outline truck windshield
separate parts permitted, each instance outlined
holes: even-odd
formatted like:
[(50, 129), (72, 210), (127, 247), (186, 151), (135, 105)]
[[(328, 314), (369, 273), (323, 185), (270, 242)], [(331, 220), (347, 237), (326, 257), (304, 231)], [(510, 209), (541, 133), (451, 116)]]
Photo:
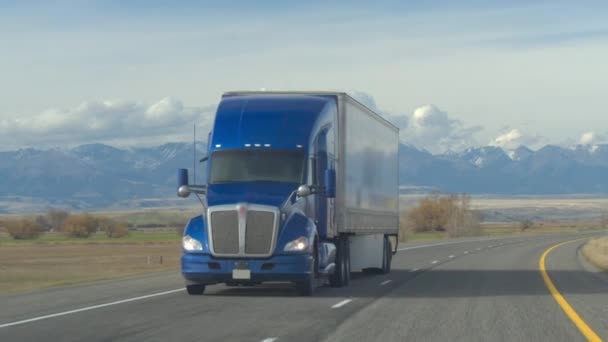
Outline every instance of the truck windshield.
[(212, 153), (209, 184), (244, 182), (263, 182), (302, 183), (304, 174), (305, 156), (302, 151), (286, 151), (258, 150), (253, 149), (249, 150), (233, 150), (217, 151)]

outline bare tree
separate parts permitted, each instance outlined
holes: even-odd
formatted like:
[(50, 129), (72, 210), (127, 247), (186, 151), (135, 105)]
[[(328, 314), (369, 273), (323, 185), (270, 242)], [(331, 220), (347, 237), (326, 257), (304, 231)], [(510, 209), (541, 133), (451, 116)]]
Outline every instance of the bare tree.
[(61, 231), (65, 222), (69, 215), (68, 211), (54, 209), (50, 209), (46, 214), (48, 223), (51, 231)]

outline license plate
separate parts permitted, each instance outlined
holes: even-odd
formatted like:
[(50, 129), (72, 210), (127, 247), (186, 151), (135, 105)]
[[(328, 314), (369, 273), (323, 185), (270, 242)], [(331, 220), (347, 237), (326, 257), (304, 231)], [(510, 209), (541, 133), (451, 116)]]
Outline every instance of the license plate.
[(235, 279), (242, 279), (247, 280), (251, 279), (251, 274), (250, 270), (246, 269), (234, 269), (232, 272), (232, 278)]

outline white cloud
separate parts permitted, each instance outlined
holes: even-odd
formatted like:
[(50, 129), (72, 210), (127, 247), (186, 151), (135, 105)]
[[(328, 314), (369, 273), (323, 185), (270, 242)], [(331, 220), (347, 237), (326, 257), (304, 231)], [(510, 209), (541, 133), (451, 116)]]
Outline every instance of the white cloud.
[(581, 145), (589, 145), (600, 144), (604, 143), (608, 140), (606, 136), (601, 134), (598, 134), (594, 132), (586, 132), (581, 135), (581, 136), (578, 142)]
[(474, 134), (481, 130), (480, 126), (467, 127), (459, 120), (453, 119), (449, 117), (448, 113), (431, 104), (427, 104), (416, 108), (409, 120), (409, 125), (402, 133), (402, 139), (415, 145), (426, 149), (434, 153), (450, 151), (459, 151), (476, 144)]
[(42, 146), (49, 145), (70, 145), (91, 142), (112, 142), (121, 141), (135, 145), (154, 143), (162, 143), (171, 140), (190, 140), (193, 123), (207, 131), (211, 128), (213, 107), (186, 107), (179, 99), (167, 97), (151, 104), (129, 101), (88, 101), (72, 108), (64, 109), (53, 108), (34, 115), (10, 119), (0, 120), (0, 144), (20, 147), (26, 145)]
[(376, 103), (373, 96), (367, 93), (359, 91), (353, 91), (348, 93), (359, 101), (382, 115), (394, 124), (400, 128), (401, 141), (405, 142), (427, 150), (433, 153), (442, 153), (448, 151), (456, 151), (463, 150), (476, 144), (474, 137), (475, 133), (481, 130), (481, 126), (466, 127), (460, 120), (454, 119), (449, 117), (448, 113), (431, 104), (421, 106), (415, 109), (412, 115), (388, 113), (379, 108)]
[(536, 144), (540, 138), (536, 137), (523, 134), (519, 129), (512, 129), (498, 136), (490, 142), (490, 145), (500, 147), (506, 150), (514, 150), (521, 146), (528, 146)]

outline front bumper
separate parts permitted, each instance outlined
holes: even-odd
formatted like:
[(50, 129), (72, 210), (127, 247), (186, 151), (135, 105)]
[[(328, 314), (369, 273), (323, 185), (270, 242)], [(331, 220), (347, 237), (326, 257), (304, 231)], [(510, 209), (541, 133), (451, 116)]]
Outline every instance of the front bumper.
[[(312, 256), (307, 254), (291, 255), (279, 255), (268, 258), (261, 259), (233, 258), (216, 258), (208, 254), (204, 254), (184, 253), (181, 258), (182, 274), (186, 281), (192, 283), (206, 284), (229, 283), (257, 283), (273, 281), (287, 281), (291, 282), (304, 281), (309, 278), (311, 268)], [(239, 263), (246, 266), (251, 272), (251, 279), (245, 280), (234, 280), (232, 277), (232, 271), (236, 268)]]

